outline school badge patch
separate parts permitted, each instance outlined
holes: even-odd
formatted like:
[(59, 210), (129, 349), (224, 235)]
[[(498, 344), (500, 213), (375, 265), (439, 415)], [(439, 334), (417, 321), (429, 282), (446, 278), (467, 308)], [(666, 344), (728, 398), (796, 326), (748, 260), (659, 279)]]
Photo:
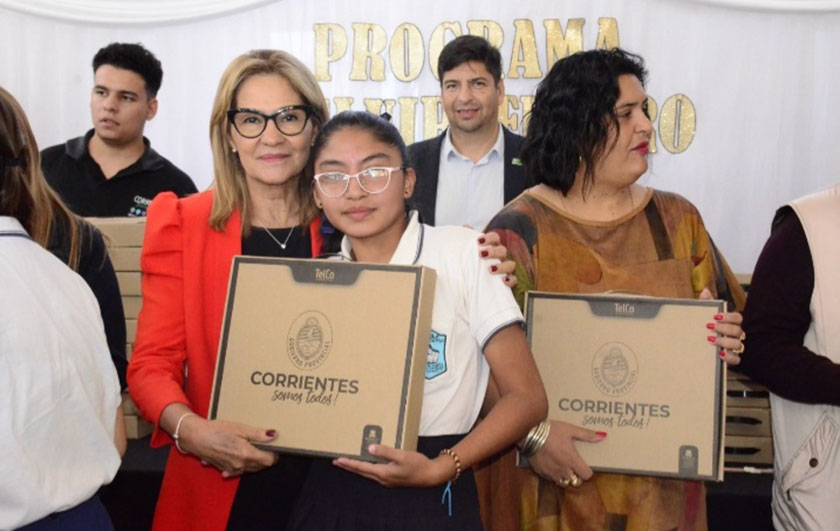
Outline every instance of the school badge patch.
[(433, 379), (445, 373), (447, 369), (446, 354), (446, 335), (431, 330), (429, 347), (427, 353), (427, 360), (425, 374), (425, 378), (429, 380)]

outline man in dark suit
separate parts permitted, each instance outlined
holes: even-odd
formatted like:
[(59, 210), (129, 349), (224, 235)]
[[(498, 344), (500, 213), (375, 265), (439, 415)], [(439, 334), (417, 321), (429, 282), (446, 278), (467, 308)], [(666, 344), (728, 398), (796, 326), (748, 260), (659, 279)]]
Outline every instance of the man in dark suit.
[(505, 98), (500, 52), (482, 37), (468, 35), (456, 38), (444, 47), (438, 60), (438, 73), (441, 84), (441, 99), (450, 127), (437, 137), (411, 145), (408, 150), (418, 176), (412, 201), (426, 223), (434, 225), (469, 225), (481, 231), (503, 205), (521, 193), (527, 185), (519, 154), (522, 137), (501, 126), (498, 120), (499, 106)]

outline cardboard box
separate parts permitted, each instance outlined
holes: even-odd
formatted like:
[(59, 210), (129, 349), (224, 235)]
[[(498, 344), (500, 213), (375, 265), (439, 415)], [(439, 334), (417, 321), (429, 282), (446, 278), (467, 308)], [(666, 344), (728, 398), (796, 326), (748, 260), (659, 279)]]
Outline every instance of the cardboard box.
[(122, 302), (124, 313), (126, 319), (137, 319), (140, 309), (142, 305), (142, 297), (138, 296), (122, 296)]
[(435, 271), (417, 266), (390, 266), (331, 261), (274, 259), (238, 256), (233, 263), (209, 416), (278, 431), (278, 436), (266, 449), (317, 456), (346, 456), (373, 461), (377, 460), (366, 449), (373, 442), (408, 450), (416, 449), (435, 286)]
[(130, 397), (130, 393), (126, 392), (121, 393), (122, 399), (121, 404), (122, 406), (124, 416), (139, 416), (139, 410)]
[(773, 465), (773, 450), (772, 437), (768, 436), (762, 437), (738, 436), (733, 436), (727, 435), (725, 441), (725, 459), (727, 466), (744, 465)]
[(726, 407), (726, 432), (727, 436), (763, 436), (768, 437), (772, 436), (771, 419), (770, 410), (762, 408)]
[(743, 286), (750, 286), (751, 282), (752, 273), (739, 273), (735, 274), (736, 280)]
[(727, 405), (731, 407), (745, 407), (770, 408), (769, 393), (766, 388), (756, 383), (751, 380), (735, 379), (730, 378), (728, 382), (727, 395)]
[(749, 377), (737, 371), (737, 368), (729, 367), (727, 369), (727, 379), (731, 381), (732, 380), (749, 380)]
[(98, 228), (106, 238), (106, 242), (109, 247), (142, 247), (146, 221), (146, 217), (105, 217), (99, 218), (93, 217), (86, 220)]
[(153, 425), (136, 415), (125, 415), (126, 435), (128, 439), (138, 439), (151, 434), (153, 430)]
[(141, 296), (141, 272), (116, 272), (117, 281), (119, 286), (120, 292), (122, 296)]
[(711, 317), (724, 309), (724, 302), (599, 295), (577, 295), (531, 292), (526, 297), (528, 337), (549, 398), (549, 418), (608, 433), (607, 439), (597, 443), (577, 443), (576, 447), (582, 458), (596, 471), (722, 481), (723, 475), (723, 457), (725, 370), (714, 345), (706, 341), (704, 330)]
[(128, 343), (134, 343), (136, 339), (137, 325), (137, 319), (125, 319), (126, 329), (126, 339)]
[(108, 251), (113, 267), (116, 272), (140, 272), (140, 258), (142, 248), (138, 247), (110, 247)]

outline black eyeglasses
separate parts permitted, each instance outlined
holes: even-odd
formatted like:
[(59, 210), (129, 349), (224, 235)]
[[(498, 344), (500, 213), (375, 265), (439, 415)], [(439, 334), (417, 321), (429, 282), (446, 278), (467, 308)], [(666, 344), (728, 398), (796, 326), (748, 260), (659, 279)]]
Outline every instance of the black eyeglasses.
[(228, 119), (240, 135), (246, 138), (257, 138), (265, 131), (268, 121), (273, 121), (279, 132), (287, 136), (294, 136), (300, 134), (304, 129), (308, 121), (315, 113), (314, 108), (306, 105), (294, 105), (284, 107), (269, 115), (264, 114), (256, 110), (244, 108), (227, 110)]

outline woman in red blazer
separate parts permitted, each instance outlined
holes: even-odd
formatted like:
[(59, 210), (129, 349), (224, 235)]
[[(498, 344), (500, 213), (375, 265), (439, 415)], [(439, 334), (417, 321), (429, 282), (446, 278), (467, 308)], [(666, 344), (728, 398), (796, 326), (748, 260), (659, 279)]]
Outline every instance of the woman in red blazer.
[[(214, 183), (210, 190), (182, 200), (169, 192), (156, 197), (149, 209), (141, 265), (143, 272), (143, 306), (139, 316), (137, 338), (128, 373), (130, 392), (144, 417), (155, 423), (152, 446), (177, 443), (168, 461), (155, 516), (154, 529), (221, 529), (259, 525), (258, 517), (273, 518), (272, 529), (283, 524), (287, 509), (306, 470), (306, 460), (261, 451), (250, 443), (271, 441), (280, 427), (256, 427), (206, 420), (232, 257), (239, 254), (306, 258), (321, 255), (323, 242), (320, 218), (303, 174), (307, 166), (310, 146), (329, 111), (316, 79), (300, 61), (282, 51), (254, 51), (235, 58), (221, 78), (211, 116), (211, 140), (214, 157)], [(249, 515), (255, 504), (265, 501), (263, 482), (277, 498), (266, 501), (271, 510)], [(249, 473), (238, 490), (243, 472)]]
[[(269, 442), (283, 426), (257, 427), (206, 419), (214, 373), (232, 257), (239, 254), (302, 258), (315, 257), (339, 242), (330, 226), (323, 226), (306, 177), (310, 149), (319, 128), (328, 118), (327, 104), (314, 77), (300, 61), (282, 51), (256, 50), (235, 58), (223, 75), (215, 97), (211, 119), (211, 141), (214, 160), (214, 179), (212, 189), (182, 200), (164, 192), (150, 204), (141, 261), (143, 304), (138, 320), (137, 336), (127, 375), (130, 391), (143, 416), (155, 424), (151, 445), (176, 444), (170, 453), (154, 519), (155, 530), (283, 529), (308, 467), (307, 459), (258, 450), (252, 443)], [(481, 248), (482, 257), (506, 256), (504, 247)], [(502, 274), (512, 271), (513, 263), (491, 265), (491, 270)], [(498, 237), (490, 236), (488, 243), (498, 243)]]

